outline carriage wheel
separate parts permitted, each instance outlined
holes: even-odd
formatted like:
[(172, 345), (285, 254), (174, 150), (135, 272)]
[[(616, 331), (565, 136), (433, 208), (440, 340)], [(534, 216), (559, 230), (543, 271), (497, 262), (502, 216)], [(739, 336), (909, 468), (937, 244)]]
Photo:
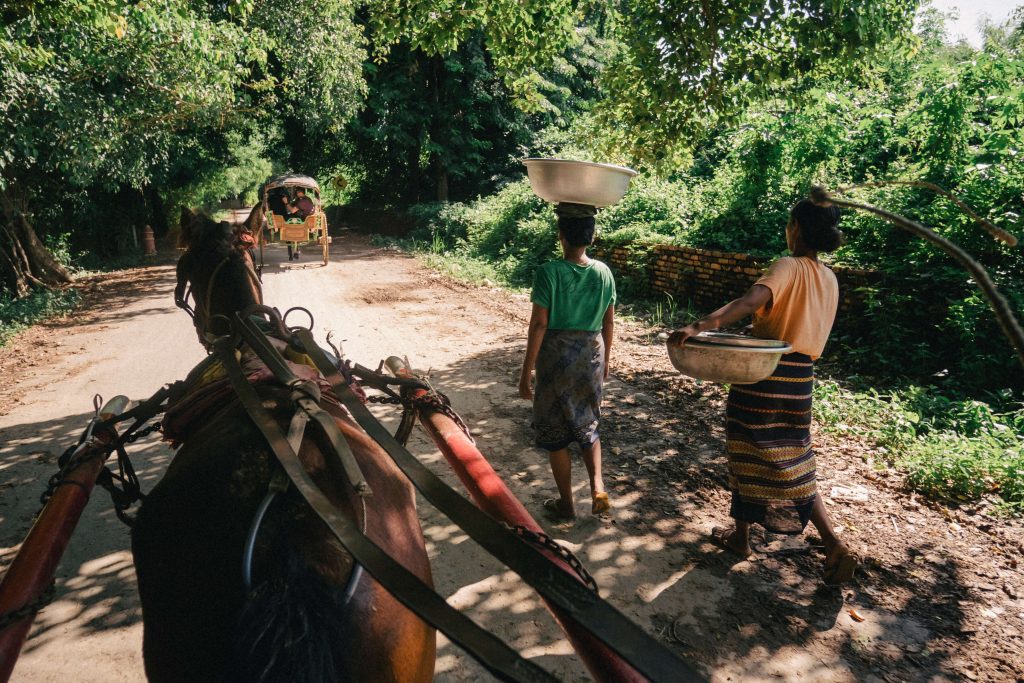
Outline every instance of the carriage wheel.
[(323, 263), (325, 267), (329, 261), (329, 253), (330, 239), (328, 236), (326, 231), (324, 231), (321, 237), (323, 256)]

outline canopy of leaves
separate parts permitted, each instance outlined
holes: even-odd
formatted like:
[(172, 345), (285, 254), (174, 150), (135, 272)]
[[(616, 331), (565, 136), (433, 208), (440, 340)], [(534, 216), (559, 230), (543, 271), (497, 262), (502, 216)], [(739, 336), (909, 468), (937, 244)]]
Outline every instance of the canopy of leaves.
[(82, 187), (98, 179), (111, 185), (123, 182), (139, 185), (149, 179), (154, 168), (183, 143), (175, 135), (181, 131), (221, 125), (237, 107), (235, 90), (247, 74), (245, 67), (263, 58), (238, 25), (209, 21), (185, 0), (160, 0), (144, 3), (91, 3), (74, 0), (56, 0), (4, 24), (0, 52), (0, 128), (5, 134), (0, 183), (10, 184), (32, 173), (56, 174), (65, 182)]
[(624, 20), (617, 22), (617, 37), (622, 45), (601, 81), (608, 94), (599, 107), (610, 134), (610, 147), (635, 160), (669, 166), (679, 163), (718, 122), (734, 120), (751, 102), (777, 91), (779, 86), (807, 73), (825, 70), (850, 75), (859, 72), (878, 46), (890, 46), (906, 38), (918, 0), (689, 0), (627, 0), (620, 5)]
[(575, 0), (388, 0), (388, 2), (368, 2), (370, 25), (377, 47), (377, 58), (385, 58), (390, 46), (403, 42), (428, 55), (441, 55), (454, 52), (464, 43), (478, 35), (482, 36), (484, 47), (507, 85), (527, 109), (543, 108), (544, 100), (537, 87), (543, 81), (537, 69), (547, 66), (568, 47), (577, 41), (575, 29), (579, 16)]

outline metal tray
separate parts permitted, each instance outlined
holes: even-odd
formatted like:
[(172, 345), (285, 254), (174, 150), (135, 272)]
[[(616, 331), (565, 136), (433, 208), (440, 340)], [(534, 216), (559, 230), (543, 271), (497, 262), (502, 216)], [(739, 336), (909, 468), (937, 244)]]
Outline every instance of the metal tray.
[(566, 202), (589, 205), (600, 208), (614, 204), (622, 199), (633, 176), (637, 175), (637, 171), (617, 165), (561, 159), (529, 158), (523, 160), (533, 191), (544, 200), (554, 203)]

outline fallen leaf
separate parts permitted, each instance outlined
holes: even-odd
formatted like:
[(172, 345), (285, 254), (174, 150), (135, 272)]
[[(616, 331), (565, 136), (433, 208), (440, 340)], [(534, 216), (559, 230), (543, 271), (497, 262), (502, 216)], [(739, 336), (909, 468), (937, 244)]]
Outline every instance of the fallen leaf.
[(862, 622), (866, 619), (859, 614), (856, 610), (851, 608), (848, 612), (852, 619), (857, 622)]

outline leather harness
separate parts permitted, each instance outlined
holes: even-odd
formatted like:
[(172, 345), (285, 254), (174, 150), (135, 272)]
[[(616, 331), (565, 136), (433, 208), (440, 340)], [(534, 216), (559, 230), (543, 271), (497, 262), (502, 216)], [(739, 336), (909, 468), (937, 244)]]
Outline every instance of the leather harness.
[[(650, 680), (679, 682), (705, 680), (686, 663), (575, 578), (553, 567), (550, 560), (506, 525), (494, 520), (443, 482), (389, 433), (354, 392), (338, 367), (316, 343), (308, 328), (291, 328), (287, 341), (308, 356), (332, 387), (338, 399), (370, 437), (378, 443), (427, 500), (489, 552), (522, 577), (524, 581), (586, 627)], [(357, 561), (401, 602), (474, 656), (495, 675), (504, 680), (551, 680), (551, 675), (524, 659), (449, 605), (421, 581), (395, 562), (340, 515), (308, 477), (281, 431), (262, 407), (252, 387), (243, 378), (234, 351), (234, 338), (222, 338), (218, 353), (228, 368), (233, 385), (297, 489)], [(263, 306), (254, 306), (234, 315), (233, 325), (239, 335), (271, 369), (283, 365), (283, 359), (249, 318), (250, 313), (275, 311)], [(359, 479), (349, 476), (349, 484), (358, 488)], [(277, 378), (289, 386), (286, 374)]]
[[(240, 401), (273, 452), (287, 478), (351, 555), (355, 563), (347, 594), (352, 592), (358, 579), (356, 571), (360, 565), (400, 602), (475, 658), (497, 678), (509, 681), (557, 681), (553, 676), (452, 607), (430, 587), (381, 549), (334, 506), (307, 473), (296, 452), (307, 423), (315, 425), (330, 443), (348, 482), (363, 501), (372, 494), (351, 450), (332, 417), (319, 406), (320, 392), (315, 382), (300, 379), (289, 369), (285, 359), (250, 316), (254, 313), (268, 316), (276, 336), (307, 355), (361, 428), (377, 442), (426, 499), (496, 558), (518, 574), (525, 582), (618, 653), (631, 666), (652, 681), (690, 682), (706, 680), (695, 670), (580, 581), (559, 568), (535, 546), (525, 541), (514, 529), (490, 517), (450, 487), (407, 450), (371, 413), (341, 370), (341, 360), (330, 356), (314, 340), (309, 328), (287, 328), (276, 309), (256, 304), (230, 318), (231, 334), (210, 338), (213, 353), (184, 380), (171, 386), (178, 397), (215, 360), (220, 360)], [(246, 377), (235, 351), (244, 340), (282, 384), (291, 389), (296, 410), (287, 434), (263, 406), (261, 398)], [(420, 380), (388, 378), (360, 366), (345, 364), (347, 371), (372, 387), (388, 391), (388, 385), (431, 389)], [(122, 417), (155, 414), (167, 397), (158, 395)], [(279, 475), (271, 478), (271, 489), (282, 487)]]

